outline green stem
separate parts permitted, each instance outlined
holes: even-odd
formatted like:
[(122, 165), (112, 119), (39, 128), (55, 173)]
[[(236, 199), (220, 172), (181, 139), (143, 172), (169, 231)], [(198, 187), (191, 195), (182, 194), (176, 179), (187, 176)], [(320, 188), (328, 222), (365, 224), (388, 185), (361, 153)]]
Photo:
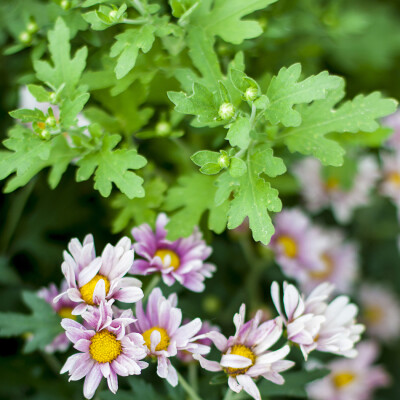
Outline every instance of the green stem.
[(143, 19), (138, 19), (134, 20), (130, 19), (125, 19), (122, 21), (124, 24), (137, 25), (145, 24), (149, 22), (149, 20), (147, 19), (141, 18)]
[(144, 291), (143, 304), (147, 299), (152, 290), (156, 287), (159, 282), (161, 277), (160, 274), (155, 274), (152, 279), (149, 283)]
[(192, 400), (202, 400), (197, 394), (195, 391), (183, 377), (177, 370), (178, 379), (182, 387), (191, 399)]
[(223, 400), (232, 400), (235, 393), (236, 392), (234, 392), (228, 387), (225, 395)]
[(16, 194), (14, 201), (11, 204), (10, 210), (7, 214), (7, 218), (4, 227), (2, 238), (0, 245), (0, 253), (6, 253), (8, 247), (17, 227), (23, 211), (35, 184), (36, 180), (34, 179)]
[(195, 392), (197, 392), (199, 391), (198, 384), (198, 363), (196, 362), (190, 362), (188, 366), (188, 376), (189, 384), (191, 385)]

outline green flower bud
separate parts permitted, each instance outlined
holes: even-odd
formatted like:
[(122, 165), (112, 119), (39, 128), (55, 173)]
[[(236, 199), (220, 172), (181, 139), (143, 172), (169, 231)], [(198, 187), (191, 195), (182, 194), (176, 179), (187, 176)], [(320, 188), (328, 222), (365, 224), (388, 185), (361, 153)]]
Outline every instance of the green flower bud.
[(252, 102), (257, 98), (258, 94), (258, 89), (255, 87), (250, 86), (250, 87), (247, 88), (244, 94), (244, 96), (247, 101)]
[(56, 93), (53, 92), (49, 94), (49, 98), (51, 103), (53, 104), (56, 103), (57, 99), (57, 97)]
[(161, 121), (156, 124), (155, 129), (156, 133), (161, 136), (166, 135), (171, 132), (171, 127), (169, 123), (165, 121)]
[(45, 129), (43, 129), (40, 134), (39, 136), (43, 139), (46, 140), (50, 139), (51, 135), (50, 132)]
[(27, 24), (26, 28), (27, 32), (31, 34), (37, 32), (39, 28), (36, 22), (35, 21), (31, 21)]
[(116, 22), (117, 20), (117, 14), (118, 14), (117, 10), (112, 10), (108, 13), (110, 14), (108, 15), (111, 21)]
[(228, 168), (230, 164), (230, 159), (228, 155), (227, 154), (223, 154), (219, 157), (218, 161), (218, 165), (222, 168)]
[(57, 122), (55, 118), (51, 116), (47, 117), (47, 118), (45, 122), (47, 126), (48, 125), (52, 127), (54, 127), (55, 126)]
[(222, 104), (219, 109), (218, 114), (222, 120), (228, 120), (232, 118), (235, 114), (235, 109), (233, 105), (233, 104), (225, 102), (225, 103)]
[(20, 33), (19, 38), (20, 42), (24, 43), (25, 44), (29, 44), (31, 42), (32, 38), (32, 37), (30, 33), (26, 31), (24, 31)]
[(207, 295), (204, 299), (202, 304), (203, 308), (206, 312), (210, 314), (214, 314), (219, 311), (221, 307), (221, 303), (218, 297), (214, 295)]
[(61, 8), (65, 9), (63, 10), (67, 10), (71, 7), (71, 3), (67, 0), (62, 0), (60, 4)]

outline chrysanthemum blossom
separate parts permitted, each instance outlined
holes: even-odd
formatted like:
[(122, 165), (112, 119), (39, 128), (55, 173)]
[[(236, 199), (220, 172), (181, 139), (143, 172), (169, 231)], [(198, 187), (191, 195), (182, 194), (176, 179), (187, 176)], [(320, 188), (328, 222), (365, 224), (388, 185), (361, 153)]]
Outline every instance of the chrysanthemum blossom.
[(383, 125), (388, 127), (393, 128), (393, 133), (389, 138), (386, 143), (388, 147), (392, 148), (395, 150), (400, 151), (400, 110), (397, 110), (396, 112), (387, 117), (383, 119), (382, 123)]
[(380, 175), (376, 160), (371, 156), (365, 156), (359, 159), (357, 172), (355, 175), (353, 184), (350, 189), (345, 189), (341, 187), (338, 179), (332, 177), (325, 179), (323, 176), (321, 163), (317, 159), (311, 158), (307, 158), (298, 163), (293, 169), (293, 171), (301, 185), (302, 194), (307, 208), (312, 212), (317, 212), (329, 207), (331, 207), (337, 221), (343, 223), (348, 222), (351, 218), (355, 209), (368, 204), (371, 190), (373, 189)]
[(290, 347), (286, 345), (275, 351), (268, 350), (279, 340), (282, 334), (282, 321), (281, 317), (260, 324), (261, 312), (258, 312), (254, 318), (245, 323), (245, 304), (233, 318), (236, 329), (235, 335), (228, 338), (216, 331), (211, 332), (201, 336), (211, 339), (222, 355), (220, 362), (209, 360), (196, 353), (193, 357), (198, 360), (203, 368), (210, 371), (224, 371), (228, 376), (228, 383), (231, 390), (238, 393), (244, 390), (252, 397), (257, 400), (261, 400), (261, 396), (254, 379), (262, 377), (276, 384), (284, 384), (284, 379), (279, 373), (292, 367), (294, 362), (284, 359), (290, 351)]
[(323, 267), (319, 270), (309, 270), (307, 275), (301, 282), (298, 278), (302, 292), (309, 293), (320, 284), (324, 282), (329, 282), (335, 285), (336, 290), (341, 293), (346, 293), (351, 289), (358, 274), (359, 265), (358, 252), (358, 248), (356, 244), (346, 239), (342, 232), (338, 230), (319, 229), (321, 237), (325, 237), (326, 247), (321, 251), (320, 258), (323, 262)]
[(146, 345), (146, 351), (148, 356), (157, 358), (157, 373), (159, 377), (164, 378), (173, 386), (178, 385), (178, 377), (175, 369), (170, 362), (169, 358), (177, 355), (177, 351), (185, 351), (191, 353), (198, 353), (205, 354), (209, 352), (210, 347), (199, 343), (194, 343), (194, 337), (199, 331), (202, 325), (201, 321), (198, 317), (185, 325), (181, 325), (182, 319), (182, 313), (180, 309), (176, 307), (177, 303), (176, 293), (171, 295), (166, 299), (159, 288), (155, 288), (150, 294), (148, 299), (146, 313), (143, 309), (142, 301), (139, 301), (136, 306), (136, 314), (137, 320), (132, 326), (133, 331), (142, 334)]
[(389, 153), (389, 152), (381, 154), (382, 164), (382, 181), (380, 185), (380, 193), (385, 196), (392, 200), (394, 204), (398, 207), (400, 207), (400, 149), (395, 153)]
[(97, 307), (88, 307), (87, 311), (82, 314), (85, 324), (83, 325), (71, 319), (63, 319), (61, 325), (65, 330), (68, 338), (79, 352), (69, 357), (62, 369), (61, 373), (69, 372), (71, 382), (85, 377), (83, 392), (87, 400), (92, 398), (102, 378), (106, 378), (110, 391), (116, 393), (118, 389), (118, 383), (117, 376), (139, 375), (143, 369), (149, 365), (141, 360), (146, 357), (146, 353), (143, 336), (137, 333), (126, 333), (126, 327), (135, 321), (131, 310), (124, 310), (119, 317), (114, 319), (111, 305), (113, 300), (107, 302), (103, 302)]
[(332, 372), (322, 379), (311, 383), (307, 388), (308, 395), (311, 400), (369, 400), (373, 398), (373, 393), (377, 388), (387, 386), (390, 382), (390, 378), (384, 369), (380, 366), (374, 366), (373, 364), (378, 355), (378, 348), (373, 342), (361, 342), (358, 347), (358, 356), (353, 359), (346, 359), (336, 360), (325, 366)]
[(132, 230), (132, 235), (136, 241), (134, 245), (135, 252), (145, 259), (138, 259), (134, 261), (131, 271), (132, 274), (145, 275), (156, 273), (160, 273), (165, 284), (170, 286), (176, 281), (188, 289), (197, 292), (202, 292), (205, 287), (204, 282), (205, 278), (210, 278), (216, 267), (212, 264), (203, 262), (210, 256), (212, 251), (211, 247), (207, 246), (200, 231), (196, 228), (191, 236), (174, 241), (170, 241), (166, 239), (167, 232), (165, 228), (169, 218), (164, 214), (160, 214), (157, 219), (156, 224), (156, 230), (154, 233), (148, 224), (144, 224)]
[[(282, 318), (286, 327), (288, 340), (299, 345), (305, 359), (307, 359), (309, 353), (317, 347), (316, 343), (322, 324), (325, 320), (324, 316), (320, 314), (325, 310), (326, 306), (325, 301), (328, 297), (332, 289), (329, 285), (325, 286), (323, 292), (319, 286), (314, 290), (306, 300), (303, 295), (301, 295), (295, 286), (286, 282), (283, 285), (283, 309), (281, 303), (280, 288), (278, 282), (273, 282), (271, 286), (271, 296), (274, 304), (279, 314)], [(308, 305), (313, 311), (318, 310), (315, 314), (306, 309)]]
[[(73, 319), (77, 318), (72, 314), (72, 312), (76, 304), (70, 300), (66, 294), (60, 298), (60, 300), (56, 303), (53, 302), (54, 298), (60, 294), (60, 291), (54, 283), (51, 283), (48, 288), (44, 288), (40, 289), (37, 293), (38, 297), (44, 299), (54, 310), (61, 318), (69, 318)], [(64, 333), (60, 333), (50, 344), (45, 347), (45, 352), (52, 353), (56, 351), (65, 351), (70, 347), (70, 342)], [(67, 284), (64, 280), (61, 285), (61, 291), (64, 292), (67, 290)]]
[(359, 299), (362, 311), (362, 322), (365, 323), (367, 333), (377, 339), (387, 342), (398, 339), (400, 335), (400, 306), (399, 299), (386, 287), (374, 284), (363, 284), (359, 291)]
[[(113, 299), (128, 303), (133, 303), (139, 300), (143, 297), (143, 292), (140, 287), (142, 283), (135, 278), (125, 276), (131, 267), (134, 257), (130, 239), (126, 237), (123, 238), (114, 246), (108, 243), (100, 257), (95, 257), (93, 239), (91, 236), (87, 236), (82, 246), (77, 239), (73, 239), (69, 245), (70, 254), (64, 251), (64, 261), (62, 265), (62, 271), (66, 279), (68, 286), (66, 293), (73, 302), (78, 303), (73, 310), (73, 315), (78, 315), (84, 312), (89, 305), (98, 305), (103, 301)], [(57, 302), (65, 293), (61, 293), (54, 301)]]
[(274, 220), (275, 232), (271, 240), (269, 247), (274, 251), (276, 260), (286, 275), (294, 278), (301, 282), (305, 281), (312, 271), (322, 271), (325, 267), (324, 260), (320, 257), (328, 244), (325, 236), (320, 234), (320, 231), (313, 226), (309, 218), (300, 209), (292, 209), (290, 210), (285, 210), (275, 216)]

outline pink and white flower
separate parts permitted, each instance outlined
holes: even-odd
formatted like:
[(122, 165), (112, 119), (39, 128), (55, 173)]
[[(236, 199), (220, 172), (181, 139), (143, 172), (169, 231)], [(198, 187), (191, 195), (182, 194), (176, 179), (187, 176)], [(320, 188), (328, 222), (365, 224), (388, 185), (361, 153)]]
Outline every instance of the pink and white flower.
[(312, 226), (310, 219), (299, 209), (293, 209), (289, 210), (284, 210), (280, 213), (276, 215), (274, 220), (275, 232), (270, 242), (269, 247), (274, 251), (276, 260), (286, 275), (294, 278), (301, 282), (306, 281), (311, 271), (320, 271), (324, 269), (325, 265), (321, 255), (323, 251), (328, 245), (327, 238), (323, 235), (321, 235), (319, 230)]
[(164, 378), (173, 386), (178, 385), (178, 377), (175, 369), (170, 362), (169, 358), (177, 355), (177, 351), (185, 351), (191, 353), (207, 354), (210, 350), (209, 346), (198, 343), (194, 343), (194, 336), (200, 331), (202, 324), (201, 320), (197, 318), (185, 325), (181, 325), (182, 319), (182, 313), (180, 309), (176, 307), (177, 303), (177, 298), (175, 294), (170, 295), (168, 299), (163, 296), (160, 288), (155, 288), (150, 294), (148, 299), (146, 313), (143, 309), (142, 301), (139, 301), (136, 306), (136, 313), (137, 319), (130, 329), (141, 334), (142, 334), (145, 342), (147, 355), (153, 357), (157, 357), (157, 373), (159, 377)]
[(254, 379), (262, 377), (276, 384), (284, 384), (284, 379), (279, 373), (292, 367), (295, 363), (284, 359), (290, 351), (288, 344), (278, 350), (272, 351), (267, 350), (278, 341), (282, 334), (282, 321), (280, 317), (260, 324), (261, 312), (258, 312), (254, 318), (245, 323), (245, 307), (243, 303), (239, 312), (233, 318), (236, 329), (235, 335), (227, 338), (216, 330), (201, 336), (211, 339), (216, 347), (223, 354), (219, 362), (206, 359), (197, 353), (193, 357), (198, 360), (203, 368), (210, 371), (223, 371), (229, 376), (228, 383), (231, 390), (238, 393), (244, 390), (252, 397), (257, 400), (261, 400), (261, 396)]
[(378, 167), (375, 159), (371, 156), (363, 156), (358, 163), (358, 170), (354, 178), (353, 186), (347, 190), (340, 187), (340, 183), (338, 179), (332, 177), (325, 180), (322, 173), (322, 165), (317, 159), (311, 158), (307, 158), (298, 163), (293, 169), (293, 172), (302, 186), (302, 192), (307, 208), (312, 212), (318, 212), (326, 208), (331, 207), (337, 221), (345, 223), (350, 220), (355, 209), (368, 204), (370, 193), (380, 176)]
[(382, 181), (380, 185), (380, 193), (385, 196), (392, 200), (394, 204), (398, 207), (400, 207), (400, 150), (395, 153), (391, 153), (387, 152), (381, 155), (382, 163)]
[(82, 246), (77, 239), (72, 239), (68, 247), (71, 254), (64, 252), (64, 261), (62, 265), (62, 270), (68, 285), (68, 289), (55, 298), (53, 302), (57, 302), (66, 293), (71, 301), (78, 303), (73, 310), (73, 315), (78, 315), (83, 313), (87, 309), (88, 305), (98, 305), (103, 301), (113, 299), (128, 303), (135, 303), (143, 297), (143, 292), (140, 287), (142, 283), (135, 278), (125, 276), (131, 267), (134, 257), (130, 239), (126, 237), (123, 238), (114, 246), (108, 243), (100, 257), (95, 257), (94, 245), (92, 236), (88, 235), (85, 239)]
[(154, 233), (148, 224), (144, 224), (132, 230), (132, 235), (136, 241), (134, 248), (137, 254), (145, 259), (134, 260), (131, 270), (131, 274), (146, 275), (158, 272), (160, 273), (165, 284), (171, 286), (176, 280), (185, 287), (195, 292), (202, 292), (205, 287), (204, 282), (205, 278), (210, 278), (216, 267), (212, 264), (203, 262), (210, 256), (212, 251), (211, 247), (207, 246), (200, 231), (196, 228), (191, 236), (174, 241), (170, 241), (166, 239), (167, 232), (165, 228), (169, 218), (164, 214), (160, 214), (157, 219), (156, 224), (156, 230)]
[[(60, 292), (55, 284), (51, 283), (48, 288), (44, 288), (40, 289), (37, 293), (38, 297), (42, 298), (48, 303), (49, 303), (53, 310), (63, 318), (68, 318), (75, 319), (76, 317), (72, 315), (72, 311), (76, 304), (70, 300), (66, 294), (56, 303), (53, 302), (54, 298), (58, 296)], [(70, 347), (70, 342), (64, 333), (60, 333), (50, 344), (45, 347), (45, 352), (52, 353), (56, 351), (65, 351)], [(67, 288), (67, 284), (64, 280), (61, 285), (61, 291), (65, 292)]]
[(338, 292), (345, 293), (350, 291), (354, 282), (358, 275), (359, 266), (358, 251), (357, 245), (346, 239), (341, 231), (337, 230), (332, 230), (320, 229), (320, 235), (326, 237), (326, 248), (322, 250), (320, 257), (323, 262), (323, 269), (319, 270), (308, 270), (308, 274), (303, 281), (299, 281), (302, 291), (309, 294), (315, 287), (324, 282), (329, 282), (333, 284)]
[(361, 342), (358, 347), (358, 356), (353, 359), (346, 359), (336, 360), (328, 364), (327, 367), (332, 372), (324, 378), (308, 385), (307, 390), (309, 398), (313, 400), (369, 400), (373, 398), (373, 393), (377, 388), (387, 386), (390, 382), (390, 378), (384, 369), (380, 366), (373, 365), (378, 355), (378, 348), (373, 342)]
[(389, 138), (387, 141), (387, 145), (392, 148), (396, 150), (400, 151), (400, 110), (397, 110), (396, 112), (389, 116), (383, 119), (383, 125), (389, 127), (393, 128), (393, 133)]
[(135, 321), (131, 310), (125, 310), (118, 318), (114, 318), (111, 306), (113, 300), (99, 304), (99, 308), (89, 307), (87, 311), (82, 314), (85, 326), (71, 319), (63, 319), (61, 324), (65, 330), (68, 338), (79, 352), (69, 357), (62, 369), (61, 373), (69, 372), (69, 380), (75, 381), (85, 377), (83, 392), (87, 400), (92, 398), (102, 378), (106, 378), (110, 391), (116, 393), (118, 389), (118, 383), (117, 376), (140, 375), (142, 370), (149, 365), (141, 360), (146, 357), (146, 353), (143, 336), (137, 333), (126, 333), (126, 327)]
[(362, 320), (365, 324), (367, 333), (377, 339), (387, 342), (398, 339), (400, 335), (400, 304), (398, 298), (388, 288), (375, 284), (365, 284), (360, 287), (359, 296), (362, 312)]

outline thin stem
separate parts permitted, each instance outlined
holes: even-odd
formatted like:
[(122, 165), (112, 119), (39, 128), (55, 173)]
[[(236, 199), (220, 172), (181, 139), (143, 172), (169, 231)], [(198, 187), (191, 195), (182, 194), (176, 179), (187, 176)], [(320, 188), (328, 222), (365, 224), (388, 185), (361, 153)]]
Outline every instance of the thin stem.
[(233, 397), (235, 393), (228, 387), (225, 395), (223, 400), (232, 400)]
[(198, 392), (199, 388), (198, 387), (198, 363), (196, 362), (190, 362), (188, 366), (188, 376), (189, 384), (191, 385), (195, 392)]
[(5, 224), (2, 238), (0, 246), (0, 252), (4, 254), (7, 250), (17, 227), (23, 211), (35, 184), (36, 180), (34, 179), (27, 185), (17, 194), (15, 199), (12, 203), (9, 211), (7, 217)]
[(132, 0), (132, 4), (135, 9), (142, 15), (146, 15), (146, 11), (142, 4), (140, 0)]
[(197, 394), (195, 391), (183, 377), (177, 370), (178, 379), (182, 387), (188, 395), (192, 400), (202, 400)]
[(252, 109), (250, 119), (250, 124), (252, 130), (254, 122), (256, 115), (256, 107), (253, 102), (252, 107)]
[(130, 19), (125, 19), (122, 21), (124, 24), (137, 25), (144, 24), (149, 22), (148, 19), (147, 19), (141, 18), (143, 19), (138, 19), (134, 20)]
[(159, 282), (161, 277), (160, 274), (155, 274), (150, 282), (144, 291), (144, 296), (142, 301), (145, 302), (152, 290), (156, 287)]

